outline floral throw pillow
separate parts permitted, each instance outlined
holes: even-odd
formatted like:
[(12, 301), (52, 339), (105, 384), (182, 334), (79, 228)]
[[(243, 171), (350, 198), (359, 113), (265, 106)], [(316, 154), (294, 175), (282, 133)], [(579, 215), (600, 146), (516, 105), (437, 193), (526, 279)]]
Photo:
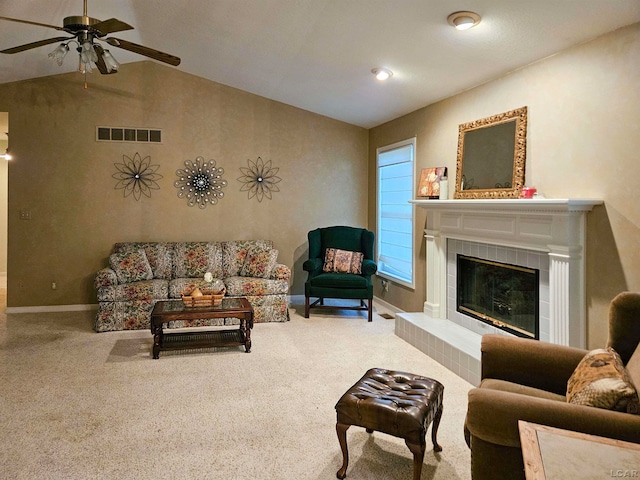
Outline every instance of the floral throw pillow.
[(240, 271), (240, 276), (245, 277), (269, 278), (270, 275), (277, 262), (278, 250), (272, 249), (268, 249), (257, 247), (250, 249), (245, 258), (245, 261)]
[(144, 250), (137, 250), (135, 251), (123, 252), (110, 255), (109, 260), (111, 268), (115, 271), (119, 283), (130, 283), (145, 280), (151, 280), (153, 277), (152, 269), (148, 261)]
[(640, 413), (638, 395), (618, 353), (611, 348), (593, 350), (586, 354), (574, 371), (567, 384), (567, 399), (568, 403), (583, 405), (631, 413)]
[(347, 251), (333, 248), (327, 248), (325, 252), (325, 261), (323, 267), (324, 272), (350, 273), (355, 274), (361, 274), (362, 272), (361, 268), (364, 255), (360, 252)]

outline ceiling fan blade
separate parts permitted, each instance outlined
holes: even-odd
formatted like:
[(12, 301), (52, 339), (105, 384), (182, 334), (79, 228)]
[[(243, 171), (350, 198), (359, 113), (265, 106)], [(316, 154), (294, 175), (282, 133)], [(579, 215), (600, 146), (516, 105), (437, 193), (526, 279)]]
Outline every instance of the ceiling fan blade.
[(134, 27), (124, 22), (114, 18), (113, 18), (91, 25), (91, 28), (99, 32), (101, 36), (116, 32), (134, 29)]
[(176, 66), (180, 64), (181, 60), (179, 57), (131, 42), (111, 37), (104, 40), (111, 45), (128, 50), (171, 65)]
[(54, 43), (67, 41), (73, 39), (73, 37), (56, 37), (48, 39), (30, 43), (0, 51), (0, 53), (11, 54), (22, 52), (31, 49)]
[(7, 17), (0, 16), (0, 20), (5, 20), (15, 22), (39, 26), (51, 28), (62, 31), (64, 31), (64, 28), (57, 26), (42, 23), (24, 20)]
[(95, 63), (98, 69), (101, 74), (113, 74), (118, 73), (116, 69), (109, 70), (104, 60), (103, 55), (104, 50), (100, 44), (94, 44), (94, 49), (97, 55), (98, 61)]

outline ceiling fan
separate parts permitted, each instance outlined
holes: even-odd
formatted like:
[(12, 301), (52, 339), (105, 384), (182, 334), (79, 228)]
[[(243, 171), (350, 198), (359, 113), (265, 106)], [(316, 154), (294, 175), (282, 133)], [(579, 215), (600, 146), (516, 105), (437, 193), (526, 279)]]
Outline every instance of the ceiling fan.
[(179, 57), (131, 42), (113, 37), (103, 38), (110, 33), (134, 29), (131, 25), (114, 18), (103, 21), (89, 17), (87, 13), (87, 0), (84, 0), (84, 10), (82, 16), (72, 16), (64, 18), (62, 27), (24, 20), (0, 16), (0, 20), (3, 20), (57, 29), (73, 36), (71, 37), (55, 37), (1, 50), (0, 53), (13, 54), (54, 43), (63, 42), (48, 56), (56, 61), (58, 65), (62, 65), (64, 58), (68, 52), (70, 43), (75, 43), (79, 56), (79, 70), (83, 73), (92, 72), (91, 61), (95, 64), (101, 74), (111, 74), (117, 72), (119, 65), (107, 49), (103, 48), (96, 40), (175, 66), (179, 65), (181, 61)]

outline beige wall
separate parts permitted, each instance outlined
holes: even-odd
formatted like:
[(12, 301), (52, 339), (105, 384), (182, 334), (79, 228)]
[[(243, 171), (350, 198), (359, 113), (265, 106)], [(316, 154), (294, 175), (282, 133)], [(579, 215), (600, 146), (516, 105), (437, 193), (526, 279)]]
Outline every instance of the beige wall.
[[(304, 274), (300, 265), (307, 257), (307, 232), (315, 227), (336, 224), (367, 226), (367, 157), (368, 135), (366, 130), (193, 76), (150, 61), (124, 65), (116, 76), (90, 75), (88, 89), (83, 89), (82, 76), (76, 73), (0, 85), (0, 111), (9, 112), (11, 123), (11, 147), (16, 159), (9, 167), (8, 303), (9, 307), (96, 303), (93, 280), (96, 271), (105, 266), (113, 244), (118, 241), (222, 240), (263, 238), (272, 239), (279, 250), (279, 261), (293, 267), (292, 294), (303, 294)], [(188, 207), (185, 200), (177, 198), (175, 170), (199, 155), (214, 160), (225, 169), (224, 177), (229, 183), (220, 202), (203, 210)], [(137, 152), (160, 165), (160, 189), (137, 201), (115, 189), (114, 163)], [(240, 190), (240, 168), (258, 157), (272, 161), (282, 179), (279, 192), (259, 203)], [(96, 125), (162, 128), (163, 145), (95, 142)], [(20, 209), (31, 210), (32, 220), (20, 220)], [(57, 282), (57, 290), (50, 289), (52, 281)]]
[[(417, 135), (417, 171), (424, 167), (445, 166), (455, 173), (458, 125), (523, 106), (528, 106), (526, 185), (535, 187), (548, 198), (601, 198), (606, 203), (589, 214), (587, 264), (588, 342), (592, 348), (603, 346), (606, 340), (608, 303), (618, 292), (626, 290), (640, 291), (640, 208), (640, 77), (640, 24), (635, 24), (541, 61), (496, 80), (422, 109), (371, 130), (369, 141), (369, 163), (371, 172), (375, 171), (375, 148)], [(425, 212), (416, 209), (417, 286), (414, 292), (392, 283), (385, 300), (407, 311), (422, 311), (425, 298), (424, 242), (420, 234), (425, 226)], [(371, 198), (369, 209), (369, 224), (375, 229), (375, 199)], [(375, 177), (373, 173), (368, 188), (375, 189)], [(375, 293), (381, 294), (378, 284)]]

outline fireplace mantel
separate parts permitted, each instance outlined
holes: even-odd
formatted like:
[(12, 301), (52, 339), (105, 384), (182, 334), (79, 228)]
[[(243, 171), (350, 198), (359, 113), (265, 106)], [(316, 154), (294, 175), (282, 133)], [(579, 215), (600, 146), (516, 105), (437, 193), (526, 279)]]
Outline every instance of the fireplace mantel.
[(409, 202), (428, 210), (447, 211), (473, 211), (514, 212), (555, 212), (559, 213), (572, 212), (590, 211), (594, 206), (603, 204), (602, 200), (590, 199), (550, 199), (480, 199), (466, 200), (462, 199), (456, 200), (410, 200)]
[(585, 281), (586, 215), (595, 206), (603, 204), (602, 200), (594, 199), (491, 199), (461, 200), (412, 200), (411, 203), (427, 210), (427, 219), (425, 232), (426, 244), (426, 300), (424, 306), (424, 313), (434, 318), (447, 319), (446, 267), (447, 239), (456, 239), (486, 244), (545, 252), (549, 256), (550, 322), (550, 342), (586, 348), (586, 304)]

